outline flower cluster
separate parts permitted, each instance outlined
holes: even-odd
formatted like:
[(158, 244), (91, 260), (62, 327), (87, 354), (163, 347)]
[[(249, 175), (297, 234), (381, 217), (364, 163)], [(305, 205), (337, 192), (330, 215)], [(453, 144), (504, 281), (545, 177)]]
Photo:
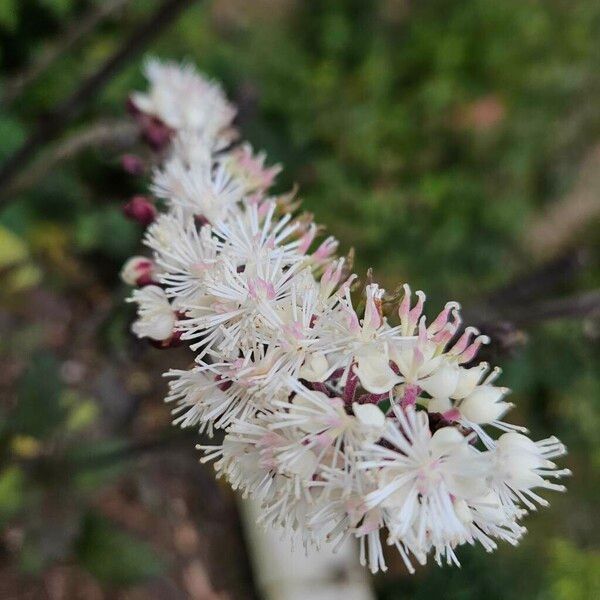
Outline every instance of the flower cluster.
[(235, 143), (234, 112), (219, 85), (200, 76), (191, 66), (150, 61), (147, 67), (149, 92), (133, 94), (129, 102), (147, 140), (160, 151), (150, 187), (154, 200), (138, 196), (128, 206), (128, 214), (147, 226), (144, 239), (152, 257), (132, 257), (122, 269), (123, 280), (137, 287), (129, 300), (138, 306), (133, 332), (163, 348), (186, 342), (194, 353), (193, 368), (167, 372), (174, 423), (209, 433), (222, 429), (221, 444), (201, 447), (204, 461), (213, 461), (218, 476), (262, 503), (261, 522), (301, 532), (305, 545), (337, 544), (352, 535), (360, 540), (361, 560), (374, 572), (385, 569), (381, 538), (397, 548), (409, 571), (432, 555), (437, 562), (457, 563), (456, 546), (478, 543), (491, 552), (499, 539), (516, 545), (525, 531), (520, 521), (527, 512), (547, 503), (536, 489), (564, 490), (555, 480), (569, 473), (552, 462), (566, 450), (555, 437), (533, 442), (524, 428), (505, 422), (508, 389), (494, 385), (500, 371), (475, 360), (479, 347), (489, 341), (474, 328), (461, 326), (458, 303), (450, 301), (431, 322), (424, 315), (425, 294), (406, 285), (390, 295), (375, 283), (360, 287), (347, 259), (336, 256), (337, 240), (322, 237), (310, 215), (299, 213), (294, 193), (276, 195), (270, 191), (280, 167), (266, 165), (266, 157), (246, 143)]

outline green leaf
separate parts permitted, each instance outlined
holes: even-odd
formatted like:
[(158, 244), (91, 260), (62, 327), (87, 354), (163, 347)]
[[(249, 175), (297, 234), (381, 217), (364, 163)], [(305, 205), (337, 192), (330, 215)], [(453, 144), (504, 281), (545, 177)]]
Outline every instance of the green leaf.
[(591, 549), (587, 550), (577, 548), (571, 541), (561, 539), (554, 541), (551, 548), (552, 558), (552, 568), (548, 571), (553, 581), (552, 588), (555, 600), (583, 600), (600, 597), (600, 552)]
[(16, 29), (18, 22), (17, 0), (2, 0), (0, 3), (0, 28), (4, 29), (12, 33)]
[(18, 395), (19, 401), (12, 416), (12, 427), (16, 432), (37, 437), (44, 437), (52, 433), (65, 417), (65, 410), (60, 401), (60, 394), (61, 384), (59, 379), (57, 362), (56, 358), (48, 354), (38, 354), (33, 356), (29, 367), (22, 377), (18, 387)]
[[(16, 120), (5, 115), (0, 115), (0, 160), (3, 160), (9, 156), (25, 139), (25, 131), (22, 125)], [(0, 27), (2, 22), (2, 11), (5, 9), (3, 4), (4, 0), (0, 1)]]
[(117, 438), (89, 443), (81, 442), (68, 450), (67, 458), (73, 463), (75, 470), (72, 480), (76, 489), (83, 492), (89, 492), (99, 488), (113, 481), (122, 474), (130, 464), (130, 459), (124, 451), (127, 447), (127, 443)]
[(18, 512), (22, 505), (24, 481), (24, 475), (20, 468), (14, 464), (4, 469), (0, 474), (0, 524), (2, 524), (13, 516)]
[(84, 530), (78, 545), (77, 554), (80, 563), (101, 582), (122, 585), (134, 584), (160, 575), (165, 569), (165, 563), (160, 559), (149, 545), (118, 529), (107, 520), (91, 513), (87, 518), (84, 526)]
[(72, 8), (73, 2), (72, 0), (39, 0), (41, 5), (42, 4), (45, 6), (58, 16), (63, 17), (69, 13)]
[(27, 260), (29, 254), (26, 244), (16, 235), (8, 229), (0, 225), (0, 270)]

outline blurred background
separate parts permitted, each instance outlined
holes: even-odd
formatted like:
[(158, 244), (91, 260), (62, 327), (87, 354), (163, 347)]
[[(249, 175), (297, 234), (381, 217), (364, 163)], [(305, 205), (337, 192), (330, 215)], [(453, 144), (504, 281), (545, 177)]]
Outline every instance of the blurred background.
[(504, 368), (503, 383), (513, 388), (513, 421), (528, 424), (535, 439), (556, 433), (571, 449), (565, 463), (574, 471), (567, 494), (550, 496), (551, 507), (527, 519), (530, 531), (519, 548), (502, 547), (494, 554), (461, 548), (462, 569), (427, 567), (411, 577), (391, 554), (389, 572), (373, 579), (378, 598), (521, 599), (589, 600), (600, 597), (599, 523), (600, 403), (600, 3), (596, 0), (331, 0), (323, 3), (292, 0), (0, 0), (0, 599), (197, 599), (258, 597), (234, 495), (214, 478), (212, 468), (198, 465), (194, 436), (170, 427), (162, 371), (190, 363), (186, 351), (164, 353), (133, 339), (127, 330), (133, 315), (117, 273), (127, 256), (140, 251), (140, 229), (121, 214), (121, 205), (148, 182), (123, 173), (120, 158), (142, 148), (124, 107), (128, 92), (145, 87), (140, 68), (145, 54), (188, 60), (221, 81), (240, 108), (239, 123), (245, 137), (286, 167), (277, 186), (282, 192), (298, 182), (306, 207), (341, 240), (344, 251), (354, 246), (359, 274), (372, 267), (377, 279), (391, 288), (405, 281), (428, 294), (432, 315), (450, 298), (462, 302), (466, 319), (494, 337), (487, 355)]

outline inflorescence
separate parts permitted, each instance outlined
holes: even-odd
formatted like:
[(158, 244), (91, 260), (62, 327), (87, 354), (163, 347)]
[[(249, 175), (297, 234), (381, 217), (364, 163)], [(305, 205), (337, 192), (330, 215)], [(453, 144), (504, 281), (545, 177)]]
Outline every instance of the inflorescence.
[[(473, 327), (461, 327), (458, 302), (449, 302), (431, 322), (424, 315), (425, 294), (406, 285), (390, 295), (375, 283), (359, 286), (348, 259), (336, 256), (338, 243), (332, 236), (319, 241), (321, 230), (309, 214), (299, 212), (295, 193), (273, 195), (269, 191), (281, 167), (266, 165), (266, 157), (240, 141), (233, 123), (236, 113), (218, 84), (203, 77), (191, 66), (150, 60), (145, 68), (150, 90), (130, 96), (129, 106), (154, 154), (151, 198), (136, 195), (126, 206), (126, 214), (147, 227), (143, 240), (152, 257), (131, 257), (122, 270), (123, 281), (136, 287), (129, 300), (138, 306), (132, 332), (164, 348), (186, 343), (195, 354), (194, 368), (167, 372), (175, 425), (198, 428), (212, 437), (214, 430), (224, 431), (221, 444), (200, 447), (204, 461), (213, 461), (218, 476), (262, 503), (261, 523), (300, 532), (305, 545), (338, 544), (351, 535), (359, 539), (361, 560), (373, 572), (385, 569), (381, 538), (396, 547), (409, 571), (432, 555), (436, 561), (458, 564), (457, 545), (479, 543), (490, 553), (501, 539), (516, 546), (526, 529), (519, 523), (526, 512), (548, 504), (534, 489), (565, 490), (554, 480), (570, 473), (552, 462), (566, 450), (554, 436), (534, 443), (522, 427), (505, 422), (508, 389), (494, 385), (500, 370), (475, 359), (480, 346), (490, 341)], [(143, 170), (138, 158), (130, 155), (122, 163), (134, 174)]]

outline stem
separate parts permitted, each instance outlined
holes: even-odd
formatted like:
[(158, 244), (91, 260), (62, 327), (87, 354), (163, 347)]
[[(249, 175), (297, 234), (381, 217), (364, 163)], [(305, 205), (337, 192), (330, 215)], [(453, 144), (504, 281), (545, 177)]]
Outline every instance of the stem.
[(76, 44), (93, 31), (101, 21), (124, 6), (130, 0), (107, 0), (94, 6), (87, 14), (73, 22), (65, 32), (64, 37), (53, 47), (40, 55), (38, 59), (24, 72), (7, 82), (2, 102), (4, 107), (10, 105), (22, 95), (26, 88), (47, 71), (62, 57), (75, 48)]
[(61, 162), (75, 156), (80, 152), (89, 148), (95, 148), (103, 146), (110, 147), (116, 150), (128, 148), (134, 144), (138, 136), (138, 128), (136, 124), (128, 120), (100, 122), (74, 134), (58, 143), (44, 154), (27, 170), (15, 177), (6, 192), (8, 194), (16, 195), (34, 186), (50, 172)]

